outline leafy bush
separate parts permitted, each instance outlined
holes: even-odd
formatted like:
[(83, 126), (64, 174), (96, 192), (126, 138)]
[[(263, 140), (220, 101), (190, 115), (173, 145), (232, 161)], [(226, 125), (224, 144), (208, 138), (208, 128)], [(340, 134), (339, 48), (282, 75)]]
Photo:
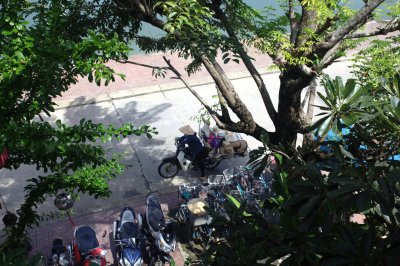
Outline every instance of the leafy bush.
[[(327, 78), (324, 83), (330, 94), (326, 95), (325, 121), (345, 121), (344, 116), (352, 116), (357, 117), (348, 134), (326, 143), (334, 154), (335, 161), (330, 158), (316, 160), (311, 158), (304, 147), (297, 150), (286, 151), (279, 147), (275, 147), (266, 142), (265, 146), (251, 152), (251, 160), (259, 160), (261, 169), (265, 168), (266, 158), (274, 154), (279, 160), (279, 169), (274, 178), (275, 197), (266, 200), (263, 204), (264, 211), (277, 211), (280, 215), (280, 223), (268, 223), (263, 216), (255, 213), (250, 216), (245, 215), (246, 206), (245, 202), (236, 208), (227, 208), (232, 218), (228, 225), (230, 233), (226, 240), (215, 244), (204, 259), (205, 264), (216, 265), (243, 265), (270, 264), (279, 261), (284, 265), (399, 265), (400, 237), (400, 162), (393, 160), (393, 155), (399, 154), (400, 134), (398, 118), (399, 110), (399, 75), (383, 81), (381, 85), (386, 94), (373, 97), (359, 94), (350, 101), (340, 101), (346, 98), (346, 88), (353, 88), (354, 81), (348, 81), (344, 86), (339, 78), (332, 80)], [(326, 127), (340, 133), (340, 127), (334, 127), (335, 123), (330, 123)], [(317, 123), (318, 132), (327, 132), (319, 127), (325, 123)], [(328, 163), (330, 167), (328, 171), (320, 171)], [(316, 154), (320, 151), (315, 149)]]

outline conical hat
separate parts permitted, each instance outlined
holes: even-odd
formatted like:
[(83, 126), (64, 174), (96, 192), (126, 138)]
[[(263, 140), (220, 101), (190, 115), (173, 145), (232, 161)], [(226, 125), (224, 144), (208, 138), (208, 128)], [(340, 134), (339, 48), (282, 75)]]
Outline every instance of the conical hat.
[(186, 135), (193, 135), (195, 134), (194, 130), (189, 126), (191, 125), (186, 125), (180, 128), (179, 129), (180, 132)]
[(197, 215), (203, 215), (207, 214), (207, 212), (204, 208), (205, 206), (207, 207), (209, 206), (207, 202), (205, 200), (198, 198), (193, 198), (195, 199), (191, 199), (187, 204), (189, 211)]

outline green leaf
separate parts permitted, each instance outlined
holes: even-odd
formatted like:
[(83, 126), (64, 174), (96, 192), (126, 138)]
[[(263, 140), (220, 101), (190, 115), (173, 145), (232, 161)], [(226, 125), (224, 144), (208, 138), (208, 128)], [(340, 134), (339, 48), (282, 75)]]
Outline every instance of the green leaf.
[(304, 204), (300, 207), (297, 213), (299, 217), (305, 217), (309, 215), (312, 211), (315, 211), (315, 208), (319, 200), (319, 197), (312, 197)]
[(321, 127), (324, 122), (332, 115), (330, 114), (329, 114), (325, 116), (316, 121), (315, 123), (308, 127), (307, 126), (307, 131), (310, 132), (316, 129)]
[(332, 124), (333, 116), (331, 115), (329, 115), (325, 117), (325, 119), (319, 128), (317, 132), (317, 135), (320, 136), (325, 136), (328, 132)]
[(344, 156), (345, 156), (351, 159), (355, 159), (353, 155), (342, 146), (344, 145), (339, 145), (340, 149), (340, 150)]
[(356, 80), (352, 79), (348, 79), (346, 82), (344, 90), (342, 93), (343, 98), (346, 99), (351, 95), (352, 95), (353, 92), (356, 87)]
[[(228, 194), (226, 194), (227, 197), (231, 203), (233, 203), (234, 206), (238, 209), (242, 208), (241, 207), (241, 203), (234, 197)], [(243, 210), (242, 215), (247, 217), (252, 216), (252, 215), (248, 213), (245, 210), (244, 212)]]
[(346, 113), (348, 114), (343, 114), (341, 115), (341, 119), (342, 119), (344, 124), (348, 126), (354, 125), (357, 121), (359, 119), (357, 115), (352, 113)]
[(334, 199), (359, 190), (362, 188), (359, 183), (350, 183), (345, 185), (344, 185), (335, 190), (331, 191), (330, 190), (327, 194), (328, 198)]
[(329, 101), (327, 97), (326, 97), (322, 94), (319, 92), (317, 92), (317, 94), (320, 98), (327, 106), (328, 107), (329, 107), (331, 111), (332, 109), (333, 104)]
[(356, 203), (357, 209), (357, 211), (362, 212), (363, 212), (370, 209), (372, 206), (371, 195), (369, 191), (362, 191), (358, 196)]

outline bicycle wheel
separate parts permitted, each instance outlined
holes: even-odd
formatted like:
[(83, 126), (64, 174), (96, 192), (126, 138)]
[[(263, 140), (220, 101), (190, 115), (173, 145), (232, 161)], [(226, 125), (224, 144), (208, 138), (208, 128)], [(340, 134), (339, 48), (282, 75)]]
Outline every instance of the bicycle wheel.
[(210, 237), (207, 236), (205, 232), (201, 232), (200, 230), (196, 230), (192, 225), (189, 231), (189, 241), (188, 243), (191, 250), (195, 255), (200, 256), (204, 255), (207, 251), (210, 246)]

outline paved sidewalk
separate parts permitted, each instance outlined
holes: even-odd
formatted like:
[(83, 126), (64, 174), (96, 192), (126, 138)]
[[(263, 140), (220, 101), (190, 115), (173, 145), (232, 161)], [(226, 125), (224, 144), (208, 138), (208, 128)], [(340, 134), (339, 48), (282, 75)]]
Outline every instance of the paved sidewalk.
[[(114, 263), (115, 253), (115, 248), (113, 244), (112, 234), (113, 226), (113, 221), (117, 220), (122, 208), (128, 206), (134, 208), (136, 213), (144, 213), (145, 209), (146, 195), (141, 195), (131, 198), (121, 199), (121, 202), (110, 208), (91, 213), (80, 215), (71, 215), (72, 225), (68, 218), (63, 218), (41, 223), (39, 227), (33, 228), (29, 233), (31, 237), (33, 247), (31, 254), (41, 253), (45, 257), (46, 261), (51, 257), (51, 253), (52, 243), (54, 239), (59, 238), (63, 240), (64, 245), (71, 243), (73, 236), (74, 228), (73, 223), (75, 226), (84, 225), (89, 225), (93, 227), (96, 232), (99, 243), (103, 244), (107, 249), (107, 265), (118, 265)], [(177, 187), (173, 187), (162, 190), (165, 192), (158, 192), (152, 193), (157, 196), (161, 204), (163, 210), (166, 215), (170, 215), (170, 211), (178, 207), (178, 200)], [(172, 255), (175, 261), (176, 265), (180, 266), (184, 265), (184, 258), (179, 244), (175, 250)], [(106, 237), (102, 237), (105, 231), (107, 232)]]

